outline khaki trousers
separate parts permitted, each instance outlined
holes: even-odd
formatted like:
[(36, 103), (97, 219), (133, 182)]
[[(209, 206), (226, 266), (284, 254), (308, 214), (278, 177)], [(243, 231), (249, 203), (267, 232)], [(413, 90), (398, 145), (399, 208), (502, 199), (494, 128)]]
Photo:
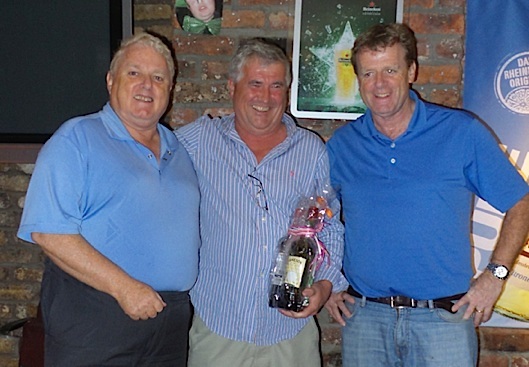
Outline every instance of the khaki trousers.
[(189, 336), (190, 349), (188, 367), (321, 367), (321, 358), (319, 350), (319, 331), (313, 318), (308, 323), (295, 338), (269, 346), (259, 346), (249, 343), (231, 340), (220, 336), (210, 331), (200, 318), (195, 314)]

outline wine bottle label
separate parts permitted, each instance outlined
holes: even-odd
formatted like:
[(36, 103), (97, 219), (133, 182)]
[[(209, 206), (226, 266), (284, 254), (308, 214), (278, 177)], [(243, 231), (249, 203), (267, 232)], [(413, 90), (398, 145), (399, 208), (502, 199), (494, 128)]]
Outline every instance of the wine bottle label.
[(304, 258), (295, 256), (289, 256), (286, 269), (286, 275), (285, 282), (297, 288), (300, 288), (303, 274), (304, 272), (306, 261)]

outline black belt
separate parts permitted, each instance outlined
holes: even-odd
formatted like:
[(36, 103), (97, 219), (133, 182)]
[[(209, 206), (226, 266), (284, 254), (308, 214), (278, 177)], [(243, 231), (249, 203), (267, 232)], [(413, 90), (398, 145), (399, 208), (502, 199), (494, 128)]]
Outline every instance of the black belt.
[(402, 308), (406, 307), (413, 308), (429, 308), (431, 304), (435, 308), (441, 308), (452, 313), (454, 313), (451, 309), (453, 305), (452, 301), (460, 299), (465, 294), (459, 294), (447, 297), (431, 300), (418, 300), (404, 296), (378, 297), (380, 298), (364, 297), (350, 286), (346, 292), (357, 298), (364, 298), (368, 301), (390, 305), (393, 308)]

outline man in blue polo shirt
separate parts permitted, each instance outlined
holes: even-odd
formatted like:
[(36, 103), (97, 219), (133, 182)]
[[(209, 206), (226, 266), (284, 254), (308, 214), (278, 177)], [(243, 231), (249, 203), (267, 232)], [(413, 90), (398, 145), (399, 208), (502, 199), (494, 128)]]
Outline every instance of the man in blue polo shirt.
[(45, 366), (186, 366), (187, 342), (191, 311), (188, 291), (195, 282), (198, 269), (198, 216), (199, 194), (197, 179), (189, 156), (172, 132), (158, 123), (167, 108), (175, 70), (170, 51), (161, 40), (148, 34), (139, 34), (124, 42), (112, 60), (106, 79), (110, 100), (99, 113), (72, 119), (62, 125), (41, 150), (30, 182), (19, 232), (19, 238), (39, 244), (47, 257), (41, 292), (41, 304), (45, 330)]
[[(407, 26), (401, 24), (375, 25), (355, 40), (352, 57), (361, 95), (368, 109), (364, 116), (338, 130), (328, 144), (331, 166), (331, 180), (340, 191), (346, 228), (346, 237), (343, 270), (351, 286), (347, 292), (334, 293), (326, 305), (330, 313), (343, 327), (343, 366), (475, 366), (477, 362), (477, 338), (474, 327), (489, 319), (508, 272), (526, 239), (529, 223), (529, 188), (484, 126), (468, 113), (424, 102), (409, 88), (417, 73), (417, 52), (415, 35)], [(474, 194), (506, 214), (502, 230), (486, 271), (473, 281), (470, 236), (470, 221)]]

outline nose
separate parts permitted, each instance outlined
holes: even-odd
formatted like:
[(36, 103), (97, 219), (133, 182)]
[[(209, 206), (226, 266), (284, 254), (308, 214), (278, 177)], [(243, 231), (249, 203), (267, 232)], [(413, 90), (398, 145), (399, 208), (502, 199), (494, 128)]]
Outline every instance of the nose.
[(150, 77), (150, 76), (147, 75), (143, 77), (142, 83), (142, 87), (148, 89), (150, 89), (152, 86), (152, 81)]
[(265, 88), (267, 87), (263, 88), (260, 88), (260, 99), (265, 103), (269, 101), (270, 93), (270, 92), (269, 88)]
[(383, 73), (376, 73), (375, 76), (375, 83), (377, 86), (382, 85), (385, 81), (385, 79)]

